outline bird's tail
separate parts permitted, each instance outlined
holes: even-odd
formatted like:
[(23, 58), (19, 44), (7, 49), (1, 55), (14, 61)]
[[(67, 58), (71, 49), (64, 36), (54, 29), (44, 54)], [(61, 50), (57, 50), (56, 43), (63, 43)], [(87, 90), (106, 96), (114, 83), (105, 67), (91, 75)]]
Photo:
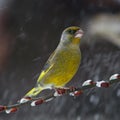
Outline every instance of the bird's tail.
[(31, 89), (25, 96), (29, 97), (33, 98), (31, 97), (35, 97), (44, 89), (42, 87), (35, 87)]
[(20, 103), (25, 103), (29, 101), (33, 98), (37, 96), (43, 89), (42, 87), (35, 87), (32, 89), (22, 98), (21, 99), (19, 102)]

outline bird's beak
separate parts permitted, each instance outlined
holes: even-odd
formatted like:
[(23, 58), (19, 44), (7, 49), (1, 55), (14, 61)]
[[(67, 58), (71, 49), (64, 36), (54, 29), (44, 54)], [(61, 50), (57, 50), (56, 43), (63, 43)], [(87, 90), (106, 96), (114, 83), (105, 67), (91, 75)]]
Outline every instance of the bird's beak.
[(80, 40), (83, 35), (83, 32), (80, 28), (75, 34), (73, 42), (75, 44), (79, 44), (80, 42)]
[(75, 38), (81, 38), (83, 36), (83, 32), (80, 28), (75, 34)]

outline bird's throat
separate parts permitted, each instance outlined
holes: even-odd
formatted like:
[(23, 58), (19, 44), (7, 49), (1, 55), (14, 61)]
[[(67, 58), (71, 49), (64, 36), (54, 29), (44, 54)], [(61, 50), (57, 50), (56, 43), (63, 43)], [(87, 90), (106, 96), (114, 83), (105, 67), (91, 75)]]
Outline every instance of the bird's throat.
[(72, 41), (73, 44), (79, 44), (80, 42), (80, 38), (74, 38)]

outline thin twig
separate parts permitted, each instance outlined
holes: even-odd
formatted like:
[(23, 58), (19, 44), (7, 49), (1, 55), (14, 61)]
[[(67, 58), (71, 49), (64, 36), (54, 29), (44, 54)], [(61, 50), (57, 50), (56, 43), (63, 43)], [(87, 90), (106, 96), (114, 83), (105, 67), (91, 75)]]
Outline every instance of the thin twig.
[(42, 97), (30, 98), (31, 97), (25, 98), (21, 98), (27, 101), (22, 102), (18, 101), (18, 103), (11, 105), (6, 106), (0, 105), (0, 112), (6, 111), (4, 112), (9, 113), (16, 112), (18, 108), (26, 104), (31, 104), (31, 106), (35, 106), (41, 104), (45, 102), (47, 102), (57, 97), (58, 96), (69, 95), (74, 96), (78, 96), (84, 92), (82, 91), (96, 87), (102, 87), (107, 88), (113, 84), (116, 83), (120, 82), (120, 74), (115, 74), (111, 76), (108, 81), (101, 81), (95, 82), (91, 80), (87, 80), (83, 83), (81, 87), (77, 88), (73, 87), (65, 88), (56, 88), (55, 87), (56, 91), (47, 95)]

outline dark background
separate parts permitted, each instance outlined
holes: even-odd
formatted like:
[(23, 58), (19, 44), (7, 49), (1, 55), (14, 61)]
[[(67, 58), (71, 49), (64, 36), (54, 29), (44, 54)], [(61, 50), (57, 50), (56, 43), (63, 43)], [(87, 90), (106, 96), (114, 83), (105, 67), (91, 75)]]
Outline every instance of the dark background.
[[(35, 85), (38, 76), (45, 62), (51, 53), (56, 47), (59, 41), (61, 33), (66, 27), (73, 25), (81, 26), (85, 33), (84, 37), (89, 30), (87, 28), (87, 24), (91, 18), (95, 15), (102, 13), (115, 15), (119, 14), (120, 10), (120, 1), (110, 0), (11, 0), (8, 2), (7, 0), (3, 0), (0, 4), (0, 70), (0, 104), (6, 105), (15, 103), (19, 99), (30, 89)], [(88, 90), (82, 95), (76, 98), (70, 97), (69, 96), (59, 97), (52, 101), (36, 107), (24, 106), (17, 112), (13, 114), (7, 115), (4, 112), (0, 114), (0, 120), (102, 120), (119, 120), (120, 116), (120, 83), (114, 85), (107, 89), (99, 88)], [(90, 36), (87, 36), (86, 39), (90, 39), (89, 45), (86, 41), (81, 44), (82, 58), (82, 62), (80, 67), (76, 75), (72, 81), (69, 85), (81, 86), (82, 82), (88, 79), (92, 79), (96, 81), (101, 80), (107, 80), (111, 75), (116, 73), (120, 73), (120, 48), (118, 45), (114, 44), (103, 38), (97, 37), (94, 42)]]

